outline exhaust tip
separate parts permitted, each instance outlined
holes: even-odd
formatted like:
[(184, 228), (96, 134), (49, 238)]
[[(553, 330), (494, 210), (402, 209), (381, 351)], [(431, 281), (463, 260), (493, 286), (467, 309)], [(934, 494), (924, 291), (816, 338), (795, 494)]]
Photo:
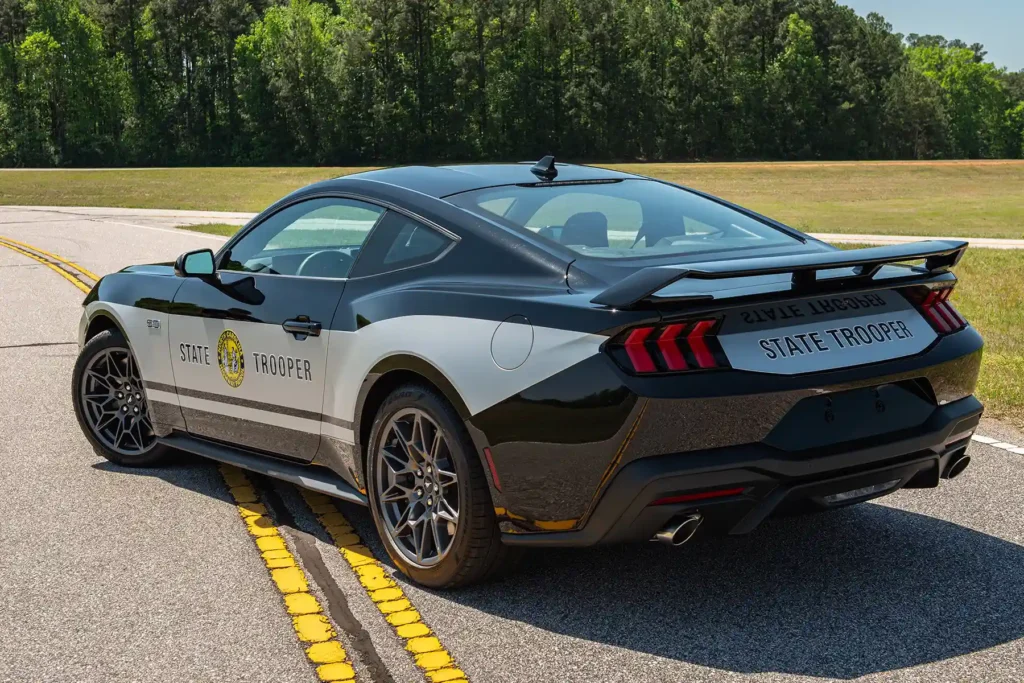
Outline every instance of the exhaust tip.
[(690, 540), (696, 532), (703, 520), (702, 515), (694, 513), (686, 516), (681, 519), (674, 520), (654, 536), (653, 540), (675, 546), (681, 546)]
[(942, 475), (944, 479), (952, 480), (958, 476), (967, 468), (972, 458), (963, 451), (961, 451), (952, 457), (945, 470)]

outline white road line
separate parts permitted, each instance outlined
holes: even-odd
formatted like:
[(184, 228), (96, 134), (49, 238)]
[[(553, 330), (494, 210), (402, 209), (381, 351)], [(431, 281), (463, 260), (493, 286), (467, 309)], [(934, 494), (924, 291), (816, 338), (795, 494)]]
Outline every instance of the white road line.
[(98, 219), (84, 219), (92, 222), (103, 223), (164, 232), (182, 235), (185, 234), (192, 235), (203, 238), (215, 240), (222, 243), (226, 241), (226, 237), (208, 234), (196, 231), (191, 231), (178, 228), (164, 228), (123, 222)]
[(988, 445), (992, 447), (1007, 451), (1015, 454), (1024, 455), (1024, 448), (1008, 442), (1003, 442), (993, 438), (976, 434), (972, 436), (972, 440)]

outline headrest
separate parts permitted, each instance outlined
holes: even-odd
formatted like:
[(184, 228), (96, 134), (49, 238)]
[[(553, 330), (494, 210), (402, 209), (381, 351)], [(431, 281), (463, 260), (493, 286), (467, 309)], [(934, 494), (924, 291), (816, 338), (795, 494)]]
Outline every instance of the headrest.
[(606, 216), (600, 212), (581, 212), (570, 216), (566, 221), (560, 237), (560, 242), (564, 245), (573, 245), (597, 248), (609, 246), (608, 235), (608, 224)]

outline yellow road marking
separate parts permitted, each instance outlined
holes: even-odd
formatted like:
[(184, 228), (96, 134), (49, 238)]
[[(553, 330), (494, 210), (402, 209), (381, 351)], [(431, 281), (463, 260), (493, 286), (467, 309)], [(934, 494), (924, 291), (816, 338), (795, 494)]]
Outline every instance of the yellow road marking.
[(90, 291), (89, 287), (63, 269), (41, 257), (27, 251), (5, 241), (6, 237), (0, 240), (0, 246), (3, 246), (36, 261), (49, 268), (74, 285), (86, 294)]
[(246, 474), (236, 467), (220, 464), (219, 470), (249, 533), (253, 538), (274, 583), (281, 594), (287, 613), (291, 616), (294, 630), (299, 640), (307, 645), (305, 652), (308, 659), (315, 666), (318, 679), (325, 682), (355, 681), (355, 672), (345, 650), (316, 597), (311, 593), (305, 573), (298, 565), (268, 513), (266, 506), (259, 502), (257, 494)]
[[(305, 573), (297, 564), (246, 475), (238, 468), (221, 464), (219, 470), (242, 518), (262, 557), (293, 621), (293, 627), (299, 640), (311, 644), (306, 649), (307, 658), (315, 665), (319, 680), (326, 682), (355, 681), (355, 673), (348, 656), (315, 596), (310, 593)], [(455, 666), (453, 659), (405, 596), (403, 591), (384, 570), (328, 497), (300, 488), (303, 496), (329, 534), (371, 598), (431, 683), (469, 683), (466, 674)], [(60, 262), (95, 280), (99, 277), (69, 261), (38, 248), (0, 236), (0, 244), (49, 267), (87, 294), (90, 288), (65, 270), (26, 249), (30, 249)]]
[(352, 526), (327, 496), (300, 488), (303, 497), (332, 539), (369, 596), (413, 657), (416, 665), (431, 683), (468, 682), (468, 676), (456, 666), (451, 656), (404, 594), (402, 588), (392, 579), (355, 532)]
[(1, 240), (26, 248), (53, 259), (68, 266), (93, 280), (100, 280), (99, 276), (79, 265), (73, 262), (67, 260), (57, 255), (33, 246), (8, 237), (0, 237)]

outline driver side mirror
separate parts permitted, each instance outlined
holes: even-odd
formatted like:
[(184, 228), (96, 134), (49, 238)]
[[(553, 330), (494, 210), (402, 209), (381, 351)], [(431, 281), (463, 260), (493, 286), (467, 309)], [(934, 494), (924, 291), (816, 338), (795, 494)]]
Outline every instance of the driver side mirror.
[(176, 275), (183, 277), (208, 276), (212, 276), (215, 271), (215, 262), (213, 252), (209, 249), (204, 249), (184, 253), (176, 259), (174, 268)]

